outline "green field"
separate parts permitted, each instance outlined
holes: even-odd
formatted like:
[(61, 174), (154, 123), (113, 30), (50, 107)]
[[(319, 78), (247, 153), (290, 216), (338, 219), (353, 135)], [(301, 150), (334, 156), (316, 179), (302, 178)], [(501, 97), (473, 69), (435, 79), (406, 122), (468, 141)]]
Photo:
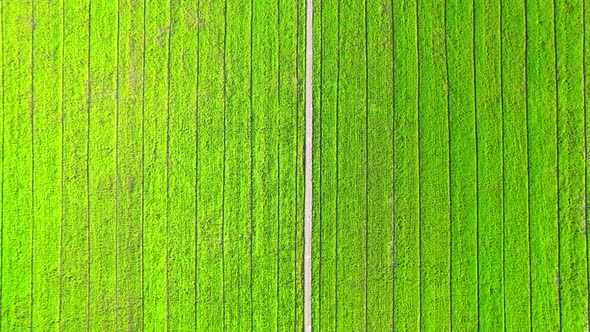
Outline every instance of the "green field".
[[(306, 26), (306, 0), (0, 0), (1, 121), (0, 168), (0, 331), (303, 331), (305, 308), (311, 310), (315, 331), (587, 331), (590, 324), (590, 262), (587, 218), (588, 180), (587, 54), (586, 22), (590, 13), (584, 0), (313, 0), (313, 26)], [(313, 193), (312, 271), (304, 269), (305, 195)], [(311, 307), (304, 306), (305, 277), (311, 273)], [(313, 118), (306, 117), (306, 92), (313, 92)], [(313, 123), (313, 146), (306, 146), (305, 124)], [(305, 48), (308, 36), (313, 36), (313, 52)], [(313, 58), (313, 81), (305, 70)], [(305, 174), (304, 167), (312, 162), (313, 174)]]
[(586, 19), (590, 14), (583, 0), (494, 0), (490, 1), (430, 0), (315, 0), (314, 5), (314, 135), (313, 322), (315, 330), (368, 331), (398, 330), (403, 331), (501, 331), (585, 331), (588, 327), (588, 308), (587, 163), (586, 71)]
[(305, 1), (121, 0), (115, 1), (5, 0), (1, 2), (2, 121), (1, 170), (1, 330), (130, 331), (189, 331), (301, 330), (303, 313), (302, 292), (303, 162), (304, 55)]

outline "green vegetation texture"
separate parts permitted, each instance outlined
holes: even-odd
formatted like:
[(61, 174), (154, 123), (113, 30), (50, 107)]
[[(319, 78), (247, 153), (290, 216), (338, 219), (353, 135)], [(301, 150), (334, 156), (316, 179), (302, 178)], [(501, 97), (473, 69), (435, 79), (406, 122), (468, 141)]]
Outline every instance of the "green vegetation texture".
[[(313, 189), (312, 328), (318, 331), (587, 331), (590, 324), (590, 262), (587, 218), (588, 190), (587, 44), (586, 27), (590, 10), (583, 0), (313, 0), (313, 119), (305, 119), (306, 0), (0, 0), (0, 331), (303, 331), (303, 199), (305, 190)], [(313, 188), (304, 188), (304, 151), (313, 148)], [(305, 147), (304, 124), (313, 120), (314, 145)]]
[(314, 126), (313, 329), (327, 331), (502, 331), (584, 331), (588, 329), (589, 296), (587, 204), (588, 165), (586, 79), (588, 50), (586, 28), (590, 13), (584, 0), (315, 0), (314, 5)]
[(2, 85), (1, 134), (0, 331), (125, 331), (261, 331), (302, 329), (303, 176), (304, 40), (305, 1), (233, 0), (79, 0), (1, 0), (0, 7)]

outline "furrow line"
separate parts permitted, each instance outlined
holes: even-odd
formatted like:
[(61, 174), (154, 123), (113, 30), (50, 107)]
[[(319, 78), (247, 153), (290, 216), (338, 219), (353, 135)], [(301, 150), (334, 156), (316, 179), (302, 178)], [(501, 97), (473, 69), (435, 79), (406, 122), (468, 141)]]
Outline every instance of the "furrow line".
[(587, 211), (588, 207), (588, 192), (587, 188), (588, 176), (588, 156), (587, 127), (587, 112), (586, 93), (587, 89), (586, 84), (587, 83), (586, 76), (586, 1), (582, 0), (582, 14), (583, 36), (582, 52), (583, 52), (582, 58), (583, 84), (583, 110), (584, 114), (583, 117), (584, 125), (583, 123), (584, 146), (584, 190), (583, 194), (584, 200), (584, 224), (586, 260), (587, 304), (586, 305), (587, 315), (586, 317), (589, 330), (590, 328), (590, 269), (588, 239), (588, 215)]
[(198, 202), (199, 192), (198, 188), (199, 178), (199, 154), (198, 150), (199, 144), (199, 92), (200, 66), (200, 32), (201, 28), (200, 23), (200, 0), (197, 0), (196, 17), (197, 24), (196, 47), (196, 75), (195, 98), (195, 147), (196, 151), (195, 156), (195, 182), (194, 186), (196, 203), (195, 206), (195, 227), (194, 231), (195, 239), (195, 254), (194, 271), (195, 275), (194, 286), (194, 309), (195, 315), (194, 319), (195, 325), (195, 330), (198, 330), (198, 252), (199, 235), (198, 230)]
[(90, 68), (91, 64), (91, 44), (92, 0), (88, 0), (88, 37), (87, 44), (88, 42), (87, 61), (87, 126), (86, 149), (86, 182), (87, 216), (87, 274), (87, 322), (86, 326), (87, 332), (90, 332), (91, 306), (91, 272), (90, 274), (91, 266), (91, 220), (90, 216), (91, 208), (90, 201), (91, 203), (90, 194), (90, 146), (91, 100), (92, 96), (91, 81), (91, 72)]
[(528, 249), (529, 254), (528, 257), (528, 267), (529, 289), (529, 328), (533, 329), (533, 299), (532, 276), (532, 260), (531, 256), (532, 251), (531, 238), (531, 208), (530, 189), (531, 185), (530, 164), (530, 152), (529, 103), (528, 74), (528, 11), (527, 0), (523, 0), (524, 9), (525, 33), (524, 62), (525, 60), (525, 91), (526, 135), (527, 163), (527, 215)]
[(0, 42), (1, 52), (0, 56), (2, 68), (1, 67), (2, 101), (2, 120), (1, 118), (2, 124), (1, 142), (2, 146), (1, 159), (1, 165), (2, 167), (0, 183), (1, 190), (0, 195), (1, 195), (0, 210), (0, 331), (2, 331), (3, 321), (3, 288), (4, 258), (4, 181), (5, 139), (5, 70), (4, 66), (5, 62), (4, 55), (4, 0), (0, 4), (0, 10), (1, 44)]
[(474, 100), (474, 114), (475, 146), (475, 165), (476, 201), (476, 259), (477, 291), (477, 327), (479, 331), (481, 314), (480, 305), (480, 285), (479, 278), (480, 280), (479, 253), (480, 242), (479, 231), (479, 207), (480, 203), (479, 196), (479, 160), (478, 123), (477, 96), (477, 86), (476, 82), (477, 78), (476, 53), (476, 11), (475, 0), (472, 0), (472, 28), (473, 36), (472, 41), (473, 59), (472, 57), (473, 65), (473, 78)]
[(169, 18), (167, 48), (167, 84), (166, 127), (166, 212), (165, 231), (167, 239), (166, 244), (165, 270), (166, 284), (166, 331), (170, 331), (170, 262), (169, 234), (170, 200), (170, 115), (171, 73), (171, 40), (173, 24), (173, 1), (169, 0)]
[(339, 129), (340, 97), (340, 62), (341, 29), (340, 25), (341, 17), (341, 7), (340, 0), (338, 0), (337, 11), (337, 20), (338, 24), (337, 35), (338, 50), (337, 55), (337, 69), (336, 92), (336, 105), (335, 146), (335, 163), (336, 167), (335, 172), (335, 247), (334, 251), (335, 263), (334, 277), (335, 285), (334, 303), (335, 317), (335, 329), (338, 330), (338, 253), (339, 245), (338, 247), (339, 205), (339, 148)]
[(312, 154), (313, 148), (313, 102), (312, 98), (313, 92), (312, 88), (313, 78), (313, 0), (306, 0), (306, 19), (305, 70), (305, 140), (304, 144), (305, 148), (304, 191), (304, 289), (304, 330), (311, 332), (312, 328), (312, 223), (312, 191), (313, 158)]
[(419, 314), (419, 318), (418, 325), (421, 330), (423, 327), (423, 315), (422, 311), (423, 303), (422, 272), (422, 216), (422, 171), (421, 148), (421, 128), (420, 124), (421, 108), (421, 93), (420, 89), (421, 83), (421, 67), (420, 36), (419, 0), (416, 0), (415, 8), (416, 22), (415, 30), (416, 34), (416, 46), (417, 68), (417, 74), (416, 78), (417, 82), (417, 108), (416, 106), (417, 114), (417, 153), (418, 175), (418, 235), (419, 243), (418, 247), (419, 257), (419, 302), (418, 306)]
[(451, 133), (452, 129), (451, 120), (450, 81), (449, 59), (448, 44), (448, 0), (444, 0), (444, 43), (445, 65), (445, 71), (447, 86), (446, 85), (447, 103), (447, 124), (448, 128), (447, 145), (448, 152), (447, 156), (448, 160), (448, 181), (449, 189), (448, 187), (449, 204), (448, 206), (449, 210), (448, 214), (449, 226), (449, 327), (452, 332), (453, 328), (453, 302), (452, 291), (453, 287), (452, 284), (453, 276), (452, 261), (453, 253), (452, 249), (453, 243), (453, 229), (452, 224), (453, 216), (452, 195), (453, 197), (452, 184), (452, 169), (451, 158), (452, 154)]
[[(62, 62), (61, 69), (61, 106), (60, 110), (61, 130), (61, 145), (60, 192), (61, 197), (60, 199), (61, 207), (59, 245), (59, 288), (58, 311), (58, 330), (61, 332), (63, 329), (62, 315), (63, 307), (63, 277), (64, 273), (63, 254), (64, 250), (63, 246), (64, 238), (65, 205), (64, 182), (65, 142), (65, 79), (65, 45), (64, 41), (65, 35), (65, 2), (62, 2), (62, 13), (61, 48), (61, 58)], [(2, 315), (0, 311), (0, 316)]]
[(502, 2), (502, 0), (500, 0), (499, 11), (499, 35), (500, 57), (499, 61), (500, 68), (499, 72), (500, 76), (500, 97), (501, 119), (501, 169), (502, 216), (502, 300), (503, 330), (506, 331), (506, 273), (505, 269), (506, 261), (506, 254), (505, 250), (506, 246), (506, 207), (505, 203), (506, 197), (506, 193), (505, 146), (505, 107), (504, 84), (504, 79), (503, 38), (504, 29), (503, 20), (503, 16), (504, 12)]
[(223, 327), (223, 331), (226, 331), (226, 294), (225, 275), (226, 271), (225, 260), (225, 199), (226, 195), (225, 191), (226, 183), (226, 122), (227, 100), (227, 66), (226, 62), (227, 52), (227, 0), (224, 0), (224, 25), (223, 48), (223, 151), (222, 182), (221, 218), (221, 239), (222, 261), (222, 307)]
[(116, 77), (115, 96), (116, 100), (115, 121), (115, 223), (114, 227), (115, 251), (115, 318), (115, 331), (118, 332), (119, 328), (119, 277), (118, 273), (119, 263), (119, 246), (118, 242), (119, 238), (118, 236), (119, 220), (119, 192), (120, 188), (119, 177), (119, 124), (120, 102), (119, 103), (120, 95), (120, 0), (117, 0), (117, 18), (116, 53)]
[(249, 108), (250, 112), (249, 117), (249, 159), (250, 163), (249, 186), (249, 261), (250, 267), (249, 284), (250, 306), (250, 325), (252, 330), (254, 325), (253, 276), (254, 265), (253, 264), (253, 243), (254, 221), (253, 208), (254, 210), (254, 202), (253, 198), (254, 194), (254, 159), (253, 128), (254, 124), (253, 103), (253, 24), (254, 0), (250, 0), (250, 15), (249, 52), (250, 50), (249, 59)]
[(559, 154), (559, 94), (558, 71), (558, 58), (557, 35), (557, 0), (553, 0), (553, 39), (554, 61), (555, 98), (555, 116), (556, 122), (555, 126), (556, 160), (556, 170), (557, 216), (556, 214), (557, 222), (557, 254), (558, 258), (557, 263), (558, 263), (557, 270), (557, 298), (559, 314), (559, 327), (560, 331), (562, 327), (562, 314), (561, 305), (562, 301), (561, 294), (561, 240), (560, 195), (559, 170), (560, 169)]
[(278, 309), (280, 305), (280, 259), (281, 255), (280, 244), (280, 238), (281, 230), (280, 225), (281, 221), (280, 206), (281, 199), (280, 190), (280, 179), (281, 181), (280, 172), (281, 168), (280, 165), (281, 155), (280, 151), (281, 131), (281, 123), (280, 119), (281, 105), (281, 100), (280, 96), (281, 88), (281, 51), (280, 44), (281, 46), (280, 25), (281, 22), (280, 17), (280, 0), (276, 1), (277, 10), (276, 14), (277, 18), (276, 24), (277, 24), (277, 97), (277, 108), (279, 115), (277, 118), (278, 137), (276, 150), (277, 156), (277, 185), (276, 189), (277, 195), (277, 219), (276, 258), (276, 262), (277, 270), (275, 275), (276, 279), (275, 294), (276, 292), (276, 304), (277, 308), (275, 322), (275, 327), (278, 332), (279, 328), (279, 311)]
[(365, 56), (365, 101), (364, 105), (365, 109), (365, 186), (364, 190), (365, 202), (365, 258), (364, 266), (365, 272), (364, 279), (365, 295), (364, 308), (365, 330), (369, 331), (368, 312), (368, 262), (369, 258), (368, 254), (369, 246), (369, 142), (369, 100), (368, 102), (369, 86), (368, 45), (368, 9), (367, 0), (364, 0), (364, 18)]
[(31, 236), (30, 241), (31, 245), (30, 252), (31, 257), (30, 268), (31, 277), (30, 282), (30, 330), (33, 331), (34, 325), (34, 268), (35, 264), (34, 255), (35, 231), (35, 89), (34, 85), (35, 61), (34, 48), (35, 50), (35, 1), (31, 0), (31, 49), (30, 53), (31, 59), (31, 78), (30, 82), (31, 96), (30, 114), (31, 140)]
[(146, 61), (146, 0), (143, 0), (143, 20), (142, 25), (143, 29), (142, 72), (142, 99), (141, 119), (142, 117), (141, 126), (141, 179), (141, 252), (141, 302), (142, 318), (141, 322), (142, 330), (145, 330), (145, 105)]
[(392, 264), (392, 293), (391, 295), (392, 305), (391, 320), (392, 318), (391, 331), (395, 330), (395, 312), (396, 306), (395, 295), (396, 263), (395, 265), (396, 233), (395, 223), (396, 211), (396, 203), (395, 199), (396, 195), (396, 174), (395, 170), (396, 162), (395, 136), (396, 128), (396, 87), (395, 64), (395, 33), (394, 24), (395, 11), (394, 0), (390, 0), (391, 10), (391, 22), (390, 20), (391, 29), (392, 55), (391, 53), (392, 69), (391, 75), (392, 85), (392, 143), (391, 147), (392, 151), (392, 198), (391, 196), (392, 204), (391, 220), (392, 234), (392, 240), (390, 252)]

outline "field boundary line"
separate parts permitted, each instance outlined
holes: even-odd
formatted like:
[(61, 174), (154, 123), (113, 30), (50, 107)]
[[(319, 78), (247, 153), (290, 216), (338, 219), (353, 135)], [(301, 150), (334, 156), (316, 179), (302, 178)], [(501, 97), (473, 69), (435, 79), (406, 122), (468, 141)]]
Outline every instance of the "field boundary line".
[(65, 2), (62, 2), (61, 11), (61, 48), (61, 74), (60, 91), (61, 95), (60, 108), (61, 144), (60, 191), (60, 202), (61, 206), (60, 215), (59, 265), (59, 289), (58, 312), (58, 331), (63, 331), (63, 323), (62, 319), (63, 313), (63, 282), (64, 268), (63, 251), (65, 215), (64, 174), (64, 157), (65, 155), (64, 150), (65, 142), (64, 138), (65, 134), (65, 116), (64, 112), (65, 108), (65, 49), (64, 45), (65, 33)]
[(557, 1), (553, 0), (553, 44), (554, 58), (553, 69), (554, 71), (553, 76), (555, 83), (554, 91), (555, 95), (555, 137), (556, 171), (555, 179), (556, 189), (556, 208), (557, 230), (557, 266), (556, 285), (559, 316), (559, 329), (561, 330), (563, 325), (562, 318), (562, 303), (561, 280), (561, 236), (560, 189), (560, 176), (559, 172), (560, 168), (560, 157), (559, 134), (559, 85), (558, 56), (557, 33)]
[(5, 146), (5, 90), (4, 48), (4, 3), (3, 0), (0, 4), (0, 35), (1, 39), (0, 44), (1, 53), (0, 58), (2, 66), (1, 70), (0, 79), (2, 90), (1, 108), (2, 112), (1, 119), (2, 125), (1, 142), (2, 146), (0, 158), (2, 166), (0, 182), (0, 238), (0, 330), (2, 329), (3, 305), (2, 307), (3, 289), (3, 278), (4, 266), (3, 262), (4, 254), (4, 168)]
[(449, 230), (449, 252), (449, 286), (448, 290), (449, 298), (449, 327), (452, 332), (453, 328), (453, 262), (453, 208), (453, 198), (452, 181), (453, 177), (452, 168), (452, 129), (451, 116), (450, 79), (448, 41), (448, 1), (444, 0), (444, 43), (445, 65), (446, 86), (447, 128), (447, 148), (448, 152), (447, 157), (447, 173), (449, 202), (448, 206)]
[(141, 117), (142, 118), (141, 125), (141, 138), (142, 142), (141, 155), (141, 176), (142, 180), (141, 185), (141, 304), (141, 314), (142, 318), (141, 322), (142, 330), (145, 330), (145, 121), (145, 109), (146, 63), (146, 0), (143, 1), (142, 33), (143, 31), (142, 42), (142, 95), (141, 102), (142, 100)]
[[(194, 188), (195, 194), (195, 227), (194, 231), (195, 241), (195, 251), (194, 270), (195, 276), (193, 288), (194, 288), (194, 315), (195, 331), (199, 331), (198, 324), (198, 294), (199, 296), (198, 287), (198, 267), (199, 249), (198, 251), (199, 235), (198, 229), (199, 223), (199, 212), (198, 208), (199, 188), (199, 125), (199, 92), (200, 68), (200, 29), (201, 31), (200, 8), (201, 2), (198, 0), (196, 6), (196, 20), (197, 24), (196, 43), (196, 75), (195, 98), (195, 178)], [(144, 1), (144, 11), (145, 9), (145, 0)]]
[(249, 281), (250, 311), (250, 326), (254, 327), (254, 311), (253, 288), (253, 272), (254, 268), (253, 261), (253, 245), (254, 219), (253, 215), (254, 205), (253, 197), (254, 193), (254, 171), (253, 128), (254, 124), (253, 109), (253, 26), (253, 22), (254, 1), (250, 0), (249, 45), (249, 89), (248, 93), (249, 105), (248, 125), (249, 135), (249, 209)]
[(313, 66), (313, 0), (306, 0), (306, 15), (305, 72), (305, 137), (304, 152), (305, 156), (304, 177), (304, 331), (312, 331), (311, 297), (312, 295), (312, 282), (311, 278), (312, 268), (312, 250), (311, 246), (312, 234), (312, 169), (312, 140), (313, 132), (312, 121), (313, 117), (312, 92)]
[(479, 195), (479, 143), (478, 139), (479, 135), (478, 128), (478, 108), (477, 87), (476, 38), (476, 7), (475, 0), (472, 0), (472, 38), (471, 42), (473, 70), (473, 93), (474, 117), (473, 121), (474, 127), (475, 155), (475, 193), (476, 207), (475, 211), (476, 221), (475, 219), (476, 227), (476, 279), (477, 289), (476, 293), (477, 301), (477, 330), (480, 330), (480, 319), (481, 315), (480, 304), (480, 259), (479, 250), (480, 246), (479, 227), (480, 202)]
[(396, 305), (395, 294), (396, 282), (395, 284), (396, 272), (395, 260), (396, 254), (395, 248), (396, 238), (396, 229), (395, 225), (396, 219), (396, 154), (395, 143), (396, 121), (396, 90), (395, 59), (395, 28), (395, 11), (394, 0), (390, 0), (391, 10), (390, 26), (391, 30), (391, 39), (392, 47), (391, 51), (392, 71), (391, 75), (392, 83), (392, 132), (393, 130), (391, 150), (392, 148), (392, 212), (391, 216), (392, 236), (392, 243), (390, 251), (392, 263), (391, 265), (392, 273), (392, 318), (391, 329), (395, 331), (395, 315)]
[(336, 331), (338, 328), (338, 262), (338, 242), (339, 210), (339, 160), (340, 162), (339, 153), (339, 135), (340, 131), (339, 129), (340, 91), (340, 67), (341, 59), (340, 55), (341, 35), (341, 30), (340, 26), (341, 18), (341, 6), (340, 1), (338, 1), (337, 8), (337, 56), (336, 60), (337, 70), (336, 89), (335, 116), (335, 207), (334, 209), (335, 213), (334, 220), (335, 224), (334, 227), (335, 231), (334, 260), (334, 318), (334, 324)]
[(168, 8), (167, 45), (166, 76), (167, 82), (166, 105), (166, 143), (165, 147), (166, 155), (165, 162), (166, 170), (165, 174), (166, 187), (165, 191), (166, 197), (165, 226), (166, 243), (165, 248), (165, 287), (166, 291), (165, 300), (166, 324), (165, 331), (170, 331), (170, 262), (170, 249), (169, 232), (170, 210), (170, 113), (171, 105), (170, 100), (171, 82), (171, 39), (173, 24), (173, 1), (169, 0), (168, 4)]
[(584, 201), (583, 205), (584, 207), (584, 228), (585, 238), (586, 282), (587, 301), (586, 318), (589, 323), (590, 321), (590, 298), (589, 293), (590, 283), (590, 279), (588, 259), (588, 221), (587, 202), (588, 192), (587, 188), (588, 174), (588, 162), (587, 125), (587, 107), (586, 90), (587, 92), (586, 83), (587, 83), (586, 76), (586, 1), (582, 0), (582, 9), (583, 43), (582, 65), (583, 79), (583, 101), (584, 125), (583, 129), (584, 137), (584, 195), (583, 193)]
[[(275, 290), (277, 311), (276, 309), (275, 326), (276, 330), (279, 331), (280, 323), (280, 316), (279, 312), (280, 304), (280, 258), (281, 252), (280, 248), (281, 230), (281, 197), (280, 193), (281, 185), (281, 166), (280, 162), (281, 158), (280, 148), (281, 142), (281, 120), (279, 114), (277, 122), (278, 137), (276, 149), (277, 155), (277, 207), (277, 221), (276, 252), (276, 258), (275, 262), (277, 268), (275, 276), (276, 280)], [(281, 0), (276, 0), (276, 6), (277, 46), (276, 52), (277, 56), (277, 95), (277, 109), (281, 112), (281, 46), (281, 33), (280, 26), (281, 22), (280, 18), (281, 8)]]
[(31, 76), (30, 81), (30, 90), (31, 94), (30, 103), (30, 117), (31, 159), (31, 229), (30, 242), (31, 246), (30, 253), (31, 257), (30, 268), (31, 277), (30, 275), (30, 329), (34, 329), (34, 302), (35, 276), (34, 272), (35, 266), (34, 252), (35, 244), (35, 83), (35, 17), (35, 0), (31, 1), (31, 48), (30, 53), (31, 65), (30, 72)]
[(116, 91), (115, 96), (116, 98), (115, 120), (115, 226), (114, 224), (115, 252), (115, 331), (119, 332), (119, 251), (119, 221), (120, 205), (119, 196), (120, 184), (119, 177), (120, 173), (119, 152), (119, 147), (120, 143), (119, 136), (120, 112), (120, 12), (121, 8), (120, 0), (117, 0), (117, 19), (116, 54)]
[(224, 5), (223, 20), (224, 18), (223, 35), (223, 55), (222, 68), (223, 76), (223, 102), (222, 119), (223, 125), (222, 148), (222, 157), (223, 159), (221, 183), (222, 190), (221, 207), (221, 247), (222, 255), (221, 259), (222, 269), (222, 317), (223, 321), (222, 324), (224, 332), (227, 330), (226, 313), (226, 266), (225, 231), (226, 226), (225, 226), (226, 188), (226, 168), (227, 158), (226, 154), (227, 148), (227, 140), (226, 135), (227, 129), (227, 31), (228, 13), (227, 15), (228, 2), (225, 0)]
[(533, 329), (533, 300), (532, 277), (532, 261), (531, 254), (532, 250), (531, 241), (531, 203), (530, 194), (531, 190), (530, 160), (530, 151), (529, 104), (528, 72), (528, 39), (529, 41), (528, 32), (528, 7), (527, 0), (523, 0), (524, 14), (524, 19), (525, 23), (524, 28), (525, 35), (524, 56), (524, 63), (525, 71), (524, 69), (525, 99), (526, 129), (527, 169), (527, 224), (528, 246), (528, 264), (529, 298), (529, 329)]
[(364, 27), (365, 49), (365, 97), (364, 103), (365, 111), (365, 173), (365, 184), (364, 188), (365, 200), (364, 218), (365, 226), (365, 234), (364, 277), (365, 277), (364, 284), (365, 289), (364, 310), (365, 330), (368, 330), (369, 325), (368, 320), (368, 290), (369, 286), (368, 275), (368, 263), (369, 257), (368, 253), (369, 239), (369, 164), (369, 105), (368, 97), (369, 91), (369, 63), (368, 59), (369, 55), (368, 46), (368, 41), (369, 37), (368, 32), (368, 5), (367, 0), (364, 1)]
[(92, 11), (92, 0), (88, 0), (87, 5), (88, 9), (87, 38), (88, 49), (87, 50), (87, 87), (86, 85), (87, 100), (86, 111), (87, 109), (86, 138), (86, 158), (85, 162), (86, 170), (86, 206), (87, 248), (87, 274), (86, 278), (87, 288), (86, 311), (87, 315), (86, 320), (86, 331), (90, 332), (91, 316), (90, 305), (91, 307), (91, 299), (90, 295), (91, 291), (91, 276), (90, 272), (92, 260), (91, 251), (91, 221), (90, 214), (91, 210), (90, 197), (90, 170), (89, 166), (90, 156), (90, 134), (92, 90), (91, 81), (91, 35), (92, 31), (91, 27)]
[(414, 26), (416, 38), (415, 48), (416, 60), (416, 114), (417, 130), (416, 134), (417, 140), (417, 149), (416, 153), (417, 159), (417, 163), (418, 179), (417, 183), (418, 195), (418, 234), (419, 276), (418, 327), (421, 331), (423, 328), (423, 290), (422, 286), (423, 274), (422, 233), (422, 222), (423, 218), (422, 207), (422, 177), (421, 126), (420, 122), (421, 116), (421, 68), (420, 29), (420, 4), (418, 0), (415, 3), (415, 26)]
[(503, 2), (500, 0), (499, 15), (499, 61), (500, 97), (501, 119), (501, 153), (502, 157), (501, 168), (501, 179), (502, 183), (501, 187), (502, 211), (502, 288), (502, 310), (503, 328), (506, 332), (506, 259), (506, 172), (505, 133), (506, 122), (505, 117), (505, 108), (504, 77), (504, 57), (503, 53), (504, 49), (504, 31), (503, 16), (504, 18)]

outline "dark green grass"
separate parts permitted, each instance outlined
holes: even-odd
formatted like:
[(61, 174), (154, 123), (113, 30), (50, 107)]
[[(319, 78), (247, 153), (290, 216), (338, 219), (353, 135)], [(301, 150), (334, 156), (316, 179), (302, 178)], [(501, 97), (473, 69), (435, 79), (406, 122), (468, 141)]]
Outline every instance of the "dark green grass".
[(528, 330), (581, 330), (588, 326), (588, 250), (586, 198), (587, 167), (585, 65), (585, 2), (548, 1), (403, 1), (375, 2), (361, 1), (317, 1), (315, 16), (315, 83), (314, 248), (314, 320), (316, 328), (344, 330), (351, 326), (363, 330), (448, 330)]
[(530, 192), (529, 196), (530, 204), (531, 260), (532, 318), (534, 329), (558, 329), (560, 325), (559, 300), (558, 255), (557, 183), (556, 126), (556, 84), (553, 17), (553, 4), (549, 1), (530, 1), (527, 6), (527, 29), (528, 37), (527, 50), (528, 120)]
[(484, 330), (504, 325), (503, 252), (503, 209), (504, 199), (502, 189), (503, 178), (502, 174), (502, 105), (500, 69), (500, 37), (499, 33), (500, 15), (499, 2), (475, 1), (475, 87), (477, 170), (477, 201), (478, 267), (479, 327)]
[(517, 1), (505, 1), (502, 8), (502, 25), (501, 36), (502, 48), (501, 61), (503, 125), (503, 165), (504, 229), (503, 233), (504, 295), (505, 325), (507, 329), (522, 330), (530, 329), (531, 314), (530, 307), (530, 283), (529, 244), (530, 236), (528, 195), (529, 191), (528, 160), (527, 147), (528, 141), (527, 136), (526, 71), (526, 49), (525, 10), (524, 3)]
[(560, 251), (559, 259), (561, 312), (561, 327), (565, 330), (580, 330), (588, 327), (588, 292), (586, 260), (586, 194), (585, 171), (586, 164), (585, 147), (584, 94), (583, 41), (583, 12), (582, 1), (575, 1), (567, 4), (557, 3), (555, 10), (556, 49), (557, 57), (557, 100), (558, 174), (558, 188)]
[(444, 1), (423, 1), (418, 4), (418, 26), (419, 84), (418, 89), (419, 138), (418, 142), (419, 160), (420, 249), (421, 315), (421, 328), (428, 330), (438, 329), (439, 330), (448, 329), (450, 313), (450, 225), (449, 184), (450, 180), (448, 126), (447, 78), (446, 67)]
[(451, 264), (450, 268), (451, 298), (451, 324), (455, 330), (473, 330), (477, 328), (478, 307), (477, 276), (477, 235), (477, 187), (475, 129), (475, 118), (473, 38), (473, 4), (461, 1), (449, 0), (446, 9), (447, 52), (449, 93), (448, 98), (449, 113), (451, 180), (450, 184), (451, 194), (450, 198), (451, 202)]
[(366, 13), (367, 17), (367, 97), (367, 157), (367, 201), (376, 202), (367, 209), (367, 242), (375, 244), (367, 249), (367, 330), (387, 330), (393, 327), (393, 247), (394, 236), (393, 231), (394, 205), (393, 188), (394, 184), (393, 153), (394, 122), (393, 113), (393, 39), (391, 2), (383, 0), (367, 3)]
[(252, 220), (251, 205), (251, 138), (250, 67), (251, 5), (249, 1), (228, 4), (228, 31), (236, 31), (228, 36), (226, 48), (227, 84), (227, 108), (226, 119), (227, 129), (226, 182), (227, 186), (226, 195), (226, 201), (232, 203), (225, 206), (225, 214), (227, 218), (225, 239), (229, 243), (234, 243), (234, 246), (226, 247), (226, 282), (227, 326), (229, 330), (249, 330), (252, 326), (252, 300), (250, 288), (242, 285), (249, 285), (252, 275), (250, 255), (251, 251), (250, 241)]

